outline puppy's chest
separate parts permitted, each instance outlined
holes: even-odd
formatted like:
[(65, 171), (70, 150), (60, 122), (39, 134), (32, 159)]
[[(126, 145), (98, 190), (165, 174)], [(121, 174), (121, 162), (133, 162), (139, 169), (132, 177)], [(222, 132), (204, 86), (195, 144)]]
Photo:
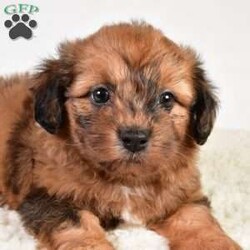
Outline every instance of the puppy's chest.
[(127, 224), (140, 225), (146, 225), (147, 221), (151, 219), (151, 218), (155, 216), (156, 215), (151, 212), (154, 210), (154, 206), (152, 198), (152, 194), (151, 194), (144, 188), (130, 188), (123, 186), (122, 185), (121, 189), (124, 201), (120, 216), (121, 216), (122, 221)]

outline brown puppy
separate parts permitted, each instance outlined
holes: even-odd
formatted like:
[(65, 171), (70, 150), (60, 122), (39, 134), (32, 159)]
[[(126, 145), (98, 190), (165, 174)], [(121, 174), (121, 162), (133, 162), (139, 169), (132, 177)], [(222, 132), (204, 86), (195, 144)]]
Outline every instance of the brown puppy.
[(140, 224), (155, 230), (169, 239), (171, 249), (212, 249), (241, 249), (231, 239), (226, 236), (216, 221), (212, 217), (201, 189), (199, 174), (196, 165), (197, 146), (204, 144), (211, 131), (216, 114), (217, 103), (212, 87), (208, 81), (195, 54), (191, 49), (178, 46), (153, 27), (143, 23), (132, 23), (104, 27), (88, 38), (62, 44), (59, 50), (59, 58), (45, 61), (39, 72), (33, 76), (25, 75), (1, 80), (0, 95), (0, 112), (1, 116), (0, 133), (0, 190), (7, 204), (19, 211), (27, 228), (38, 238), (42, 247), (53, 249), (114, 249), (105, 238), (105, 230), (115, 227), (120, 223)]

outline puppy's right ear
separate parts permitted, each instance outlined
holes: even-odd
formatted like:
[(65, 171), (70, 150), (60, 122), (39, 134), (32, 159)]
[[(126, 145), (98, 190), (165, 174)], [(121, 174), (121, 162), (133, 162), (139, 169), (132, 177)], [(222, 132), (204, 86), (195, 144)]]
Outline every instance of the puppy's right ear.
[(196, 99), (194, 104), (192, 108), (192, 121), (191, 119), (192, 127), (192, 133), (195, 140), (199, 145), (203, 145), (206, 141), (212, 130), (216, 116), (218, 104), (217, 98), (214, 92), (214, 87), (210, 83), (206, 76), (205, 71), (201, 68), (201, 64), (198, 60), (194, 68), (194, 74), (193, 78), (195, 85), (196, 95)]
[(52, 134), (57, 133), (59, 129), (62, 125), (65, 117), (65, 108), (64, 104), (66, 100), (65, 92), (73, 79), (72, 64), (62, 59), (55, 59), (53, 60), (46, 60), (41, 67), (39, 72), (34, 77), (34, 83), (32, 89), (34, 96), (34, 117), (37, 123), (47, 131)]

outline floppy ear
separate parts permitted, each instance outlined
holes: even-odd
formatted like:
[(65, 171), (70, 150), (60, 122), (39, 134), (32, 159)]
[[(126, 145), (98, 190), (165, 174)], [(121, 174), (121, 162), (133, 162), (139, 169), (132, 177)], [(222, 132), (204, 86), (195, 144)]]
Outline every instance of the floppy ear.
[(66, 100), (65, 93), (67, 88), (70, 84), (72, 80), (73, 76), (72, 71), (72, 66), (66, 60), (60, 59), (56, 59), (52, 60), (47, 60), (42, 66), (39, 73), (36, 74), (34, 78), (34, 84), (32, 89), (34, 94), (34, 116), (36, 121), (46, 130), (50, 133), (53, 134), (57, 133), (59, 129), (62, 125), (65, 117), (65, 109), (64, 104)]
[(205, 143), (212, 130), (216, 116), (218, 102), (214, 92), (214, 87), (210, 83), (206, 76), (204, 71), (201, 67), (201, 63), (197, 62), (195, 66), (194, 65), (193, 78), (196, 95), (196, 99), (191, 111), (192, 115), (191, 122), (191, 127), (193, 136), (198, 145), (202, 145)]

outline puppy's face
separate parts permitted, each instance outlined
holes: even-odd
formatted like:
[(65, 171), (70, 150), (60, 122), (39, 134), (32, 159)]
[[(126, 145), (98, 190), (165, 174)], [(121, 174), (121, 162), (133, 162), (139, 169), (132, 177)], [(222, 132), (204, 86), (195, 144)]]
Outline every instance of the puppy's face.
[(216, 102), (202, 70), (192, 51), (179, 47), (165, 37), (158, 31), (147, 25), (135, 25), (124, 24), (104, 28), (89, 38), (66, 44), (61, 47), (59, 59), (47, 62), (44, 69), (37, 77), (36, 101), (35, 110), (36, 119), (49, 133), (60, 133), (60, 126), (67, 126), (70, 132), (70, 137), (72, 144), (84, 158), (90, 159), (97, 171), (110, 180), (129, 182), (151, 181), (164, 171), (171, 171), (186, 164), (191, 159), (196, 147), (196, 143), (203, 144), (210, 133), (215, 115)]

